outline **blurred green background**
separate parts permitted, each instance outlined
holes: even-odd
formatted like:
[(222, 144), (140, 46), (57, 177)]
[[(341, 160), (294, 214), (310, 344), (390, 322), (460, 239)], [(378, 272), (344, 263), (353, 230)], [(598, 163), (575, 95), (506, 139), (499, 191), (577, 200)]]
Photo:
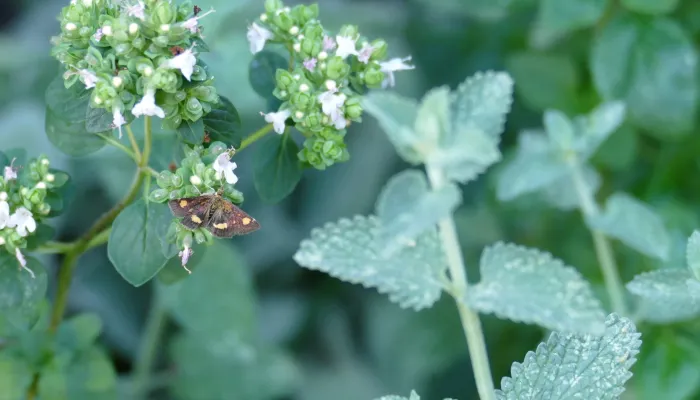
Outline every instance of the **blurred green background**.
[[(426, 399), (452, 398), (477, 399), (465, 342), (453, 303), (445, 297), (432, 309), (417, 313), (396, 307), (377, 293), (297, 266), (291, 256), (312, 228), (342, 217), (372, 213), (376, 196), (389, 177), (408, 166), (400, 160), (372, 117), (367, 116), (362, 124), (353, 124), (348, 136), (351, 160), (324, 171), (308, 170), (294, 193), (280, 204), (265, 204), (256, 197), (251, 168), (254, 151), (241, 152), (238, 162), (239, 189), (247, 196), (244, 207), (264, 227), (255, 234), (224, 242), (238, 253), (218, 251), (210, 262), (241, 270), (252, 278), (258, 338), (283, 350), (285, 361), (243, 376), (248, 385), (284, 387), (270, 396), (234, 394), (222, 395), (178, 393), (179, 398), (205, 399), (245, 399), (362, 400), (392, 393), (407, 395), (414, 388)], [(588, 112), (602, 98), (593, 85), (589, 58), (593, 42), (603, 23), (569, 32), (542, 32), (536, 0), (321, 0), (321, 19), (327, 28), (336, 29), (345, 23), (358, 24), (363, 35), (387, 39), (392, 57), (412, 55), (417, 69), (397, 74), (397, 93), (417, 99), (433, 86), (455, 86), (475, 72), (488, 69), (509, 71), (516, 81), (516, 97), (501, 144), (507, 159), (520, 130), (541, 127), (541, 112), (554, 107), (571, 114)], [(68, 0), (25, 0), (3, 3), (0, 18), (0, 142), (3, 148), (25, 147), (31, 157), (46, 153), (55, 167), (68, 171), (78, 186), (77, 196), (67, 212), (55, 221), (59, 240), (73, 240), (123, 195), (132, 177), (132, 161), (109, 147), (83, 158), (68, 158), (53, 147), (44, 134), (44, 90), (59, 68), (49, 56), (49, 37), (58, 32), (56, 17)], [(685, 238), (700, 225), (700, 162), (700, 124), (696, 113), (691, 115), (691, 129), (650, 129), (639, 124), (628, 124), (611, 136), (593, 160), (605, 178), (599, 198), (621, 189), (651, 204), (665, 218), (674, 238), (674, 257), (663, 266), (614, 243), (624, 283), (645, 269), (683, 267)], [(464, 188), (465, 203), (455, 215), (472, 283), (478, 280), (477, 260), (483, 246), (501, 240), (542, 248), (578, 268), (594, 285), (605, 302), (601, 276), (589, 236), (578, 213), (556, 211), (529, 197), (506, 205), (496, 202), (493, 189), (499, 166)], [(154, 287), (133, 288), (114, 271), (102, 246), (81, 258), (70, 295), (69, 312), (95, 311), (105, 323), (101, 339), (123, 377), (132, 370)], [(241, 114), (244, 132), (252, 132), (264, 124), (259, 114), (266, 106), (248, 84), (249, 52), (245, 34), (247, 25), (262, 11), (262, 0), (202, 0), (197, 4), (205, 10), (212, 6), (218, 10), (201, 22), (212, 52), (203, 56), (216, 77), (218, 92), (230, 98)], [(641, 325), (644, 346), (625, 397), (641, 399), (699, 399), (700, 320), (669, 326)], [(548, 334), (542, 329), (483, 316), (485, 332), (494, 378), (497, 382)], [(700, 78), (696, 55), (700, 42), (700, 1), (678, 0), (665, 16), (639, 16), (641, 23), (652, 23), (655, 18), (673, 20), (694, 44), (696, 86)], [(167, 350), (180, 328), (176, 320), (167, 324), (156, 375), (167, 380), (169, 371), (187, 371), (187, 351)], [(212, 387), (241, 373), (220, 363), (215, 374), (204, 373), (196, 384)], [(677, 44), (656, 44), (654, 52), (642, 53), (638, 62), (660, 66)], [(240, 302), (235, 286), (211, 290), (220, 301)], [(155, 151), (156, 164), (168, 162), (166, 140)], [(43, 260), (54, 276), (59, 257), (43, 256)], [(226, 358), (227, 345), (212, 343), (213, 354)], [(156, 383), (153, 398), (173, 398)], [(197, 312), (207, 314), (209, 300), (204, 296)], [(667, 98), (659, 97), (659, 106), (673, 106)], [(669, 82), (674, 83), (674, 65), (669, 65)], [(697, 86), (691, 107), (697, 108)], [(641, 90), (634, 96), (654, 96)]]

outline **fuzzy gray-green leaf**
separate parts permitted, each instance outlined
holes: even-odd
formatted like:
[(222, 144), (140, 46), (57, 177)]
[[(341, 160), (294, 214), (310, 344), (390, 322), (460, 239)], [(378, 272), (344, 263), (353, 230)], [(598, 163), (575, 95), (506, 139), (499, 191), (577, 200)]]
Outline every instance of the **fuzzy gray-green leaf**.
[(696, 280), (690, 271), (684, 268), (673, 268), (648, 272), (638, 275), (630, 282), (626, 286), (628, 290), (640, 298), (639, 312), (644, 320), (659, 323), (666, 323), (685, 320), (696, 317), (700, 314), (700, 299), (696, 299), (687, 282)]
[(663, 260), (668, 259), (670, 248), (670, 237), (660, 216), (647, 205), (624, 193), (615, 193), (607, 199), (605, 211), (601, 214), (586, 219), (589, 226), (619, 240), (643, 254)]
[(339, 279), (373, 288), (388, 295), (390, 300), (405, 308), (413, 308), (417, 310), (431, 306), (439, 299), (442, 288), (441, 278), (446, 266), (441, 247), (435, 230), (431, 230), (416, 238), (414, 245), (406, 246), (391, 256), (385, 256), (381, 243), (377, 240), (381, 226), (377, 217), (356, 216), (352, 219), (342, 219), (335, 223), (329, 223), (322, 227), (312, 230), (310, 238), (302, 241), (299, 249), (294, 256), (294, 260), (303, 267), (324, 272)]
[(498, 243), (484, 250), (480, 261), (481, 281), (468, 289), (466, 302), (478, 311), (521, 322), (538, 324), (548, 329), (560, 331), (599, 334), (604, 331), (605, 314), (599, 302), (595, 297), (589, 284), (575, 269), (554, 258), (548, 253), (511, 244)]
[(606, 319), (604, 336), (552, 333), (546, 343), (541, 343), (535, 352), (528, 352), (523, 363), (513, 363), (511, 370), (511, 377), (504, 377), (501, 382), (501, 389), (496, 392), (498, 400), (580, 399), (617, 399), (624, 390), (624, 383), (633, 375), (629, 370), (635, 362), (641, 343), (640, 336), (631, 320), (611, 314)]
[(413, 164), (418, 164), (423, 161), (423, 157), (420, 151), (420, 141), (413, 128), (415, 119), (418, 109), (418, 105), (414, 100), (396, 95), (391, 93), (379, 92), (374, 92), (362, 98), (362, 106), (367, 112), (375, 117), (400, 156), (406, 161)]
[[(544, 188), (542, 192), (543, 197), (548, 203), (561, 210), (571, 210), (579, 207), (579, 198), (573, 181), (568, 175), (559, 179), (552, 184)], [(598, 190), (602, 182), (600, 176), (595, 169), (587, 165), (583, 166), (582, 174), (587, 187), (594, 193)]]
[(687, 265), (694, 275), (696, 279), (700, 280), (700, 231), (695, 230), (689, 238), (687, 243), (686, 252), (686, 257)]

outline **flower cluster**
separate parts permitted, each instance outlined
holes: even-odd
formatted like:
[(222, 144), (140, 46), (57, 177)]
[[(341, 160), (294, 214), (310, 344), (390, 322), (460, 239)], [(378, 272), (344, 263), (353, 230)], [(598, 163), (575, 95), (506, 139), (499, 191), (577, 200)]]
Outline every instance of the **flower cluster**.
[(199, 21), (214, 10), (206, 12), (186, 1), (179, 6), (168, 0), (71, 0), (71, 4), (63, 8), (60, 16), (61, 34), (53, 38), (52, 55), (67, 68), (63, 76), (67, 88), (80, 81), (87, 89), (91, 89), (90, 107), (105, 109), (111, 114), (114, 128), (120, 128), (130, 120), (143, 115), (161, 117), (165, 129), (175, 129), (184, 121), (196, 121), (209, 112), (218, 101), (218, 96), (205, 66), (198, 58), (198, 50), (204, 51), (206, 47), (202, 39)]
[(14, 161), (9, 165), (4, 167), (0, 182), (0, 245), (16, 257), (21, 267), (25, 269), (33, 276), (33, 272), (26, 267), (26, 261), (20, 249), (28, 247), (27, 239), (37, 231), (38, 225), (51, 214), (50, 196), (57, 196), (56, 191), (66, 183), (68, 179), (67, 174), (49, 169), (50, 161), (44, 156), (30, 162), (25, 166), (15, 166)]
[[(209, 194), (220, 193), (222, 197), (236, 204), (242, 203), (244, 199), (242, 193), (234, 188), (238, 179), (234, 172), (237, 166), (235, 162), (231, 161), (232, 153), (223, 142), (213, 142), (205, 149), (201, 144), (193, 147), (184, 146), (185, 156), (177, 169), (172, 170), (163, 170), (156, 179), (158, 187), (149, 194), (150, 201), (162, 203), (170, 200), (193, 197)], [(168, 232), (168, 242), (177, 244), (178, 248), (184, 249), (179, 253), (184, 267), (192, 253), (192, 243), (212, 243), (213, 235), (206, 229), (202, 228), (191, 230), (182, 225), (178, 218), (172, 223)]]
[(289, 49), (293, 67), (288, 70), (277, 69), (274, 96), (283, 101), (278, 111), (264, 114), (265, 120), (272, 124), (277, 133), (283, 133), (290, 118), (297, 129), (306, 136), (306, 141), (298, 156), (303, 161), (318, 169), (323, 169), (337, 162), (346, 161), (349, 157), (344, 141), (345, 130), (352, 121), (359, 122), (363, 111), (360, 102), (361, 94), (372, 88), (383, 88), (395, 85), (394, 72), (414, 68), (406, 62), (411, 58), (386, 60), (388, 47), (384, 40), (378, 39), (371, 42), (360, 35), (356, 26), (346, 25), (335, 36), (325, 30), (318, 19), (318, 6), (299, 5), (292, 8), (285, 7), (281, 0), (266, 0), (265, 11), (249, 28), (247, 35), (252, 53), (261, 52), (268, 42), (281, 44)]

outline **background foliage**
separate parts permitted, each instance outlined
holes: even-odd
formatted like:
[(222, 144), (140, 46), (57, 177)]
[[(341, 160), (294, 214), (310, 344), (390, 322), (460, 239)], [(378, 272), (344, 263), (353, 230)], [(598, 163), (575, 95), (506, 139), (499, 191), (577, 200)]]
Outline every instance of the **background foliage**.
[[(165, 371), (186, 366), (185, 378), (176, 383), (180, 399), (213, 399), (218, 392), (238, 393), (241, 399), (371, 399), (387, 393), (420, 393), (423, 398), (475, 398), (476, 392), (455, 308), (445, 296), (431, 309), (417, 313), (392, 306), (388, 299), (362, 287), (346, 284), (320, 273), (300, 268), (291, 257), (312, 228), (343, 217), (372, 214), (379, 191), (391, 176), (405, 167), (374, 118), (366, 117), (362, 124), (354, 124), (347, 138), (352, 160), (323, 171), (307, 170), (292, 196), (273, 206), (258, 198), (253, 183), (254, 151), (240, 153), (238, 186), (246, 195), (246, 209), (264, 228), (252, 235), (216, 244), (200, 254), (212, 273), (193, 277), (187, 286), (169, 285), (162, 298), (175, 318), (168, 325), (159, 365)], [(602, 100), (619, 98), (628, 102), (627, 122), (604, 143), (591, 160), (601, 174), (601, 199), (619, 191), (634, 195), (662, 215), (671, 237), (666, 261), (641, 256), (620, 242), (613, 243), (624, 283), (643, 271), (684, 268), (686, 239), (700, 224), (700, 191), (694, 181), (700, 167), (698, 130), (700, 3), (693, 0), (594, 0), (441, 0), (324, 0), (321, 17), (328, 28), (336, 29), (343, 23), (358, 24), (366, 35), (384, 37), (398, 54), (412, 54), (416, 69), (398, 77), (397, 93), (418, 99), (431, 87), (447, 84), (453, 88), (478, 70), (506, 70), (514, 77), (516, 97), (500, 146), (507, 160), (512, 157), (518, 131), (542, 127), (542, 112), (553, 107), (571, 115), (587, 113)], [(54, 148), (44, 135), (44, 92), (59, 67), (48, 55), (49, 38), (58, 28), (54, 20), (65, 0), (27, 0), (4, 5), (0, 30), (0, 135), (3, 149), (21, 147), (48, 155), (54, 167), (69, 172), (77, 186), (75, 198), (56, 225), (58, 240), (72, 240), (124, 193), (131, 179), (132, 161), (109, 147), (81, 158), (69, 158)], [(592, 284), (600, 299), (606, 298), (591, 241), (578, 213), (554, 209), (529, 196), (504, 204), (495, 199), (497, 166), (461, 190), (464, 203), (455, 213), (470, 278), (477, 283), (479, 255), (483, 247), (500, 240), (540, 249), (577, 268)], [(154, 286), (132, 287), (111, 266), (104, 246), (82, 257), (70, 295), (70, 313), (91, 312), (99, 316), (103, 324), (98, 340), (117, 367), (117, 375), (126, 375), (133, 367)], [(691, 373), (700, 360), (700, 319), (670, 325), (638, 324), (645, 342), (624, 396), (631, 398), (700, 399), (699, 381)], [(245, 36), (246, 24), (261, 12), (258, 1), (211, 0), (198, 5), (218, 9), (206, 21), (207, 42), (213, 51), (203, 56), (217, 80), (218, 91), (237, 105), (245, 132), (252, 132), (264, 123), (258, 113), (267, 106), (248, 80), (250, 54)], [(512, 362), (523, 358), (547, 333), (540, 328), (482, 316), (495, 381), (509, 374)], [(80, 357), (97, 372), (106, 361), (89, 347), (100, 330), (94, 320), (82, 316), (71, 325), (84, 333), (83, 342), (66, 344), (86, 348)], [(173, 148), (163, 138), (154, 148), (154, 159), (166, 161)], [(22, 370), (10, 360), (0, 360), (0, 376)], [(42, 256), (50, 280), (59, 258)], [(162, 279), (181, 273), (177, 264), (166, 266)], [(171, 398), (167, 391), (158, 390), (158, 398)], [(253, 387), (270, 389), (267, 393), (251, 392)], [(121, 379), (103, 374), (100, 379)]]

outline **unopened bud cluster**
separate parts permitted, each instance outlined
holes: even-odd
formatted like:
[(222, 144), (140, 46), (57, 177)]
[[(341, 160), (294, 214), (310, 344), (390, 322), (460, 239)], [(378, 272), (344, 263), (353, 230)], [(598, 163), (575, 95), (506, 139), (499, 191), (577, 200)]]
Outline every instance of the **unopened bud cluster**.
[(184, 121), (197, 121), (209, 112), (218, 101), (218, 96), (204, 65), (196, 55), (205, 49), (198, 20), (211, 12), (203, 12), (188, 1), (176, 5), (174, 1), (164, 0), (73, 0), (60, 13), (61, 34), (52, 39), (52, 53), (65, 67), (64, 80), (67, 88), (79, 82), (91, 90), (90, 107), (106, 109), (113, 117), (113, 127), (119, 128), (133, 118), (143, 115), (160, 117), (166, 129), (175, 129)]
[(359, 99), (368, 89), (394, 86), (394, 71), (414, 68), (406, 63), (411, 58), (387, 60), (388, 44), (382, 39), (372, 40), (361, 36), (356, 26), (344, 25), (337, 34), (329, 34), (318, 19), (318, 5), (285, 7), (281, 0), (266, 0), (265, 11), (249, 28), (248, 37), (252, 53), (260, 52), (267, 43), (280, 43), (289, 49), (292, 67), (288, 70), (278, 69), (276, 73), (276, 88), (273, 95), (283, 101), (278, 111), (265, 114), (266, 121), (272, 123), (277, 133), (283, 133), (290, 118), (294, 126), (307, 137), (304, 147), (298, 155), (301, 160), (319, 169), (323, 169), (335, 163), (348, 160), (349, 156), (344, 141), (347, 126), (353, 121), (360, 122), (363, 110)]

